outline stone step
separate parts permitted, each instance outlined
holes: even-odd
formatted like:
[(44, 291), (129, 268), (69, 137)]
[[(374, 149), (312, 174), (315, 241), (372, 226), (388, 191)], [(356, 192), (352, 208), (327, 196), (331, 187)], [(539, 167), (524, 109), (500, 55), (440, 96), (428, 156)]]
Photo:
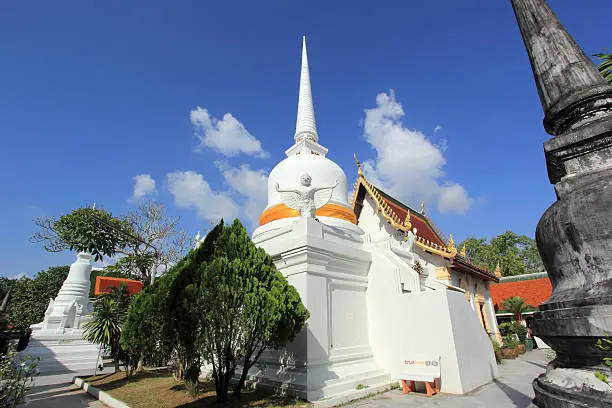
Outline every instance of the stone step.
[(324, 395), (338, 395), (348, 388), (352, 392), (360, 385), (364, 387), (363, 391), (376, 385), (383, 384), (389, 385), (391, 381), (390, 375), (382, 370), (374, 370), (344, 377), (342, 379), (330, 381), (323, 389)]
[(80, 339), (60, 339), (43, 340), (39, 339), (32, 339), (22, 354), (40, 358), (38, 368), (41, 375), (45, 375), (53, 373), (70, 372), (74, 372), (86, 370), (95, 370), (96, 366), (102, 363), (102, 359), (98, 360), (99, 346)]

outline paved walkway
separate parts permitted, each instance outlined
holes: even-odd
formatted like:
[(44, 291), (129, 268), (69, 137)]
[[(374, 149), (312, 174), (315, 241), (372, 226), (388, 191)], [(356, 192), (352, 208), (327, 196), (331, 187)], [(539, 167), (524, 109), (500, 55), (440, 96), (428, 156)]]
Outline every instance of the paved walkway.
[(525, 354), (514, 360), (505, 360), (499, 367), (499, 377), (493, 382), (477, 389), (468, 394), (462, 396), (446, 395), (436, 395), (430, 399), (425, 394), (413, 393), (406, 395), (402, 394), (401, 389), (393, 390), (370, 399), (347, 404), (352, 407), (378, 408), (397, 407), (408, 408), (412, 407), (465, 408), (483, 408), (487, 407), (504, 408), (528, 408), (534, 396), (531, 381), (545, 371), (547, 349), (538, 349)]
[[(418, 407), (459, 408), (528, 408), (534, 395), (531, 383), (534, 378), (545, 371), (547, 350), (536, 350), (525, 354), (514, 360), (505, 360), (499, 367), (499, 377), (492, 383), (484, 386), (466, 395), (461, 396), (447, 395), (437, 395), (428, 399), (424, 394), (414, 393), (404, 396), (399, 388), (369, 399), (346, 404), (351, 407), (380, 408), (388, 408), (399, 407), (403, 408)], [(104, 404), (100, 403), (72, 384), (72, 378), (79, 373), (65, 374), (39, 377), (35, 378), (35, 384), (28, 393), (26, 408), (81, 408), (85, 407), (100, 408), (107, 408)]]
[[(80, 373), (71, 373), (67, 374), (62, 374), (35, 377), (33, 386), (27, 394), (25, 407), (30, 408), (81, 408), (85, 407), (100, 408), (107, 408), (107, 406), (93, 398), (72, 383), (72, 378)], [(86, 375), (92, 373), (82, 373)]]

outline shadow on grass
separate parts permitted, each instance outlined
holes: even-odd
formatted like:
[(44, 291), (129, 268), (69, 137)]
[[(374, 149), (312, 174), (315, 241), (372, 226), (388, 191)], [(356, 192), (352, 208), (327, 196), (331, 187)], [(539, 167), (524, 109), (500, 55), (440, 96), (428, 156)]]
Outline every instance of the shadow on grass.
[(86, 381), (95, 387), (107, 392), (131, 406), (142, 407), (151, 405), (154, 401), (159, 406), (176, 408), (215, 407), (237, 408), (256, 407), (286, 407), (309, 406), (308, 404), (291, 397), (286, 397), (275, 395), (263, 390), (243, 390), (241, 397), (236, 397), (230, 392), (227, 402), (221, 404), (217, 403), (214, 382), (210, 381), (199, 382), (199, 395), (195, 397), (189, 397), (184, 383), (175, 379), (172, 372), (168, 370), (138, 372), (127, 380), (124, 372), (95, 377), (83, 377)]
[[(216, 395), (214, 393), (210, 394), (191, 402), (177, 406), (177, 408), (193, 408), (216, 407), (236, 408), (259, 407), (297, 407), (301, 406), (305, 407), (310, 406), (307, 402), (297, 400), (291, 397), (284, 397), (276, 395), (270, 395), (270, 393), (263, 391), (244, 391), (240, 397), (236, 397), (232, 394), (230, 388), (230, 395), (228, 395), (228, 400), (224, 403), (217, 403)], [(213, 390), (214, 392), (214, 385), (212, 385)]]
[(128, 384), (137, 383), (141, 381), (156, 378), (165, 378), (172, 375), (170, 371), (164, 370), (158, 370), (154, 371), (147, 371), (133, 374), (128, 380), (125, 372), (110, 373), (99, 376), (82, 377), (84, 381), (88, 382), (91, 385), (103, 391), (108, 391), (119, 388)]

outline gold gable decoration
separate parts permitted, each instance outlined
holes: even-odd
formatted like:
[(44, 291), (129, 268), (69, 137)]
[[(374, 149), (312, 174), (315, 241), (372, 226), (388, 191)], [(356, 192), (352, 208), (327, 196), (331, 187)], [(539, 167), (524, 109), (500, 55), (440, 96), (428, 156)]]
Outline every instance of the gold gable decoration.
[[(354, 153), (354, 158), (358, 168), (358, 177), (355, 184), (351, 200), (351, 204), (354, 210), (360, 185), (363, 186), (375, 203), (376, 207), (376, 212), (381, 214), (393, 227), (405, 233), (409, 232), (412, 227), (410, 219), (410, 211), (407, 211), (407, 215), (403, 220), (395, 213), (391, 207), (382, 197), (378, 191), (367, 179), (363, 173), (361, 164)], [(422, 249), (429, 252), (449, 259), (453, 258), (458, 253), (451, 236), (448, 247), (434, 243), (418, 235), (418, 230), (415, 236), (415, 244)]]

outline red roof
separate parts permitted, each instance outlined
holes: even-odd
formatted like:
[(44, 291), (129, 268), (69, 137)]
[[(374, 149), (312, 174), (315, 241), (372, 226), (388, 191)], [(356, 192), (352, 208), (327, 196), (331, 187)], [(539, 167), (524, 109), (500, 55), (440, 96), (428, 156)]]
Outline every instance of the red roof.
[(490, 292), (496, 309), (500, 309), (505, 299), (514, 296), (518, 296), (524, 299), (527, 304), (532, 306), (537, 307), (551, 296), (552, 292), (552, 286), (548, 277), (536, 279), (519, 280), (504, 282), (502, 281), (498, 283), (490, 285)]
[(98, 295), (109, 292), (111, 288), (116, 287), (118, 288), (122, 283), (126, 284), (128, 290), (130, 294), (134, 294), (138, 293), (143, 290), (143, 285), (140, 281), (122, 278), (109, 277), (105, 276), (97, 276), (96, 279), (94, 295)]
[[(408, 212), (410, 212), (410, 222), (413, 228), (417, 228), (417, 235), (429, 241), (445, 248), (446, 244), (430, 223), (425, 216), (417, 212), (406, 205), (398, 201), (378, 188), (378, 187), (373, 186), (380, 195), (381, 199), (385, 201), (390, 206), (393, 211), (401, 220), (405, 219)], [(364, 196), (358, 195), (359, 198)], [(358, 218), (360, 214), (356, 214)], [(360, 188), (364, 188), (361, 185)]]

